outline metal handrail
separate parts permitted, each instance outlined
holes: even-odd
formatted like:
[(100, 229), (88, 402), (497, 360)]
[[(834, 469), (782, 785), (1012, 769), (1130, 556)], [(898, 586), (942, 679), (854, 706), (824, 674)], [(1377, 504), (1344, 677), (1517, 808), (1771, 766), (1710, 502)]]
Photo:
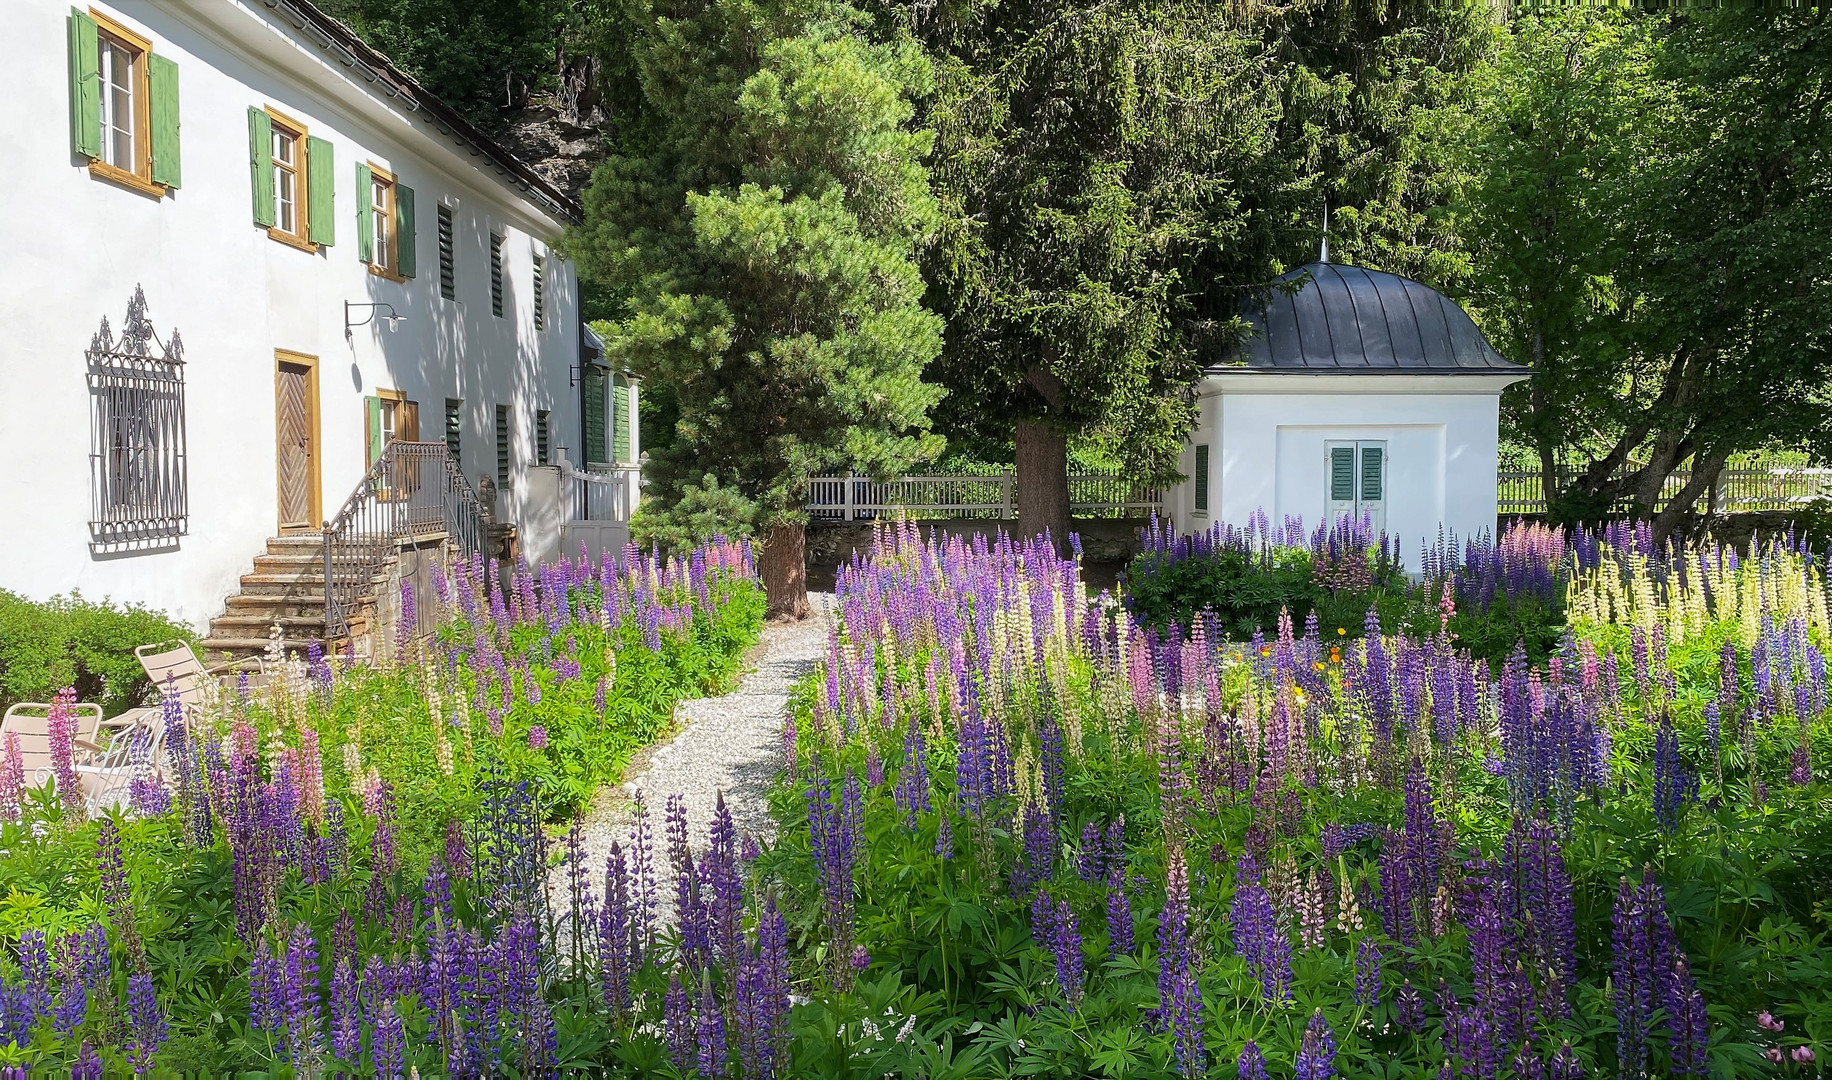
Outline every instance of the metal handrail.
[(463, 555), (478, 552), (484, 542), (482, 520), (477, 496), (443, 442), (406, 442), (398, 440), (389, 442), (333, 519), (325, 523), (323, 531), (324, 596), (326, 636), (333, 639), (349, 633), (349, 613), (373, 587), (375, 575), (399, 552), (402, 540), (445, 534)]

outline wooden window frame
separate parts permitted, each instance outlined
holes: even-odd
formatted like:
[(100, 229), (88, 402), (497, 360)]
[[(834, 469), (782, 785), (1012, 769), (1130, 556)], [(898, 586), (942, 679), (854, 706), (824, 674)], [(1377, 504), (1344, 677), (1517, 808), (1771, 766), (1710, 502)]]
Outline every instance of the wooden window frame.
[[(90, 7), (89, 16), (96, 24), (99, 37), (133, 52), (131, 77), (133, 98), (134, 170), (126, 170), (98, 158), (91, 159), (88, 167), (92, 176), (112, 182), (153, 198), (162, 199), (168, 192), (167, 185), (152, 181), (151, 112), (151, 90), (148, 58), (152, 55), (152, 45), (149, 39), (129, 29), (100, 11)], [(105, 84), (101, 92), (106, 97)]]
[(292, 173), (294, 189), (294, 221), (297, 231), (289, 232), (279, 227), (278, 196), (282, 166), (277, 158), (273, 159), (273, 193), (275, 200), (274, 215), (276, 224), (267, 228), (268, 236), (277, 242), (315, 254), (320, 246), (309, 239), (309, 196), (308, 131), (305, 125), (270, 107), (265, 107), (273, 132), (284, 132), (292, 137), (294, 145), (294, 164), (284, 170)]
[[(396, 198), (397, 178), (394, 173), (370, 161), (367, 165), (371, 175), (368, 213), (372, 216), (370, 273), (397, 283), (404, 283), (408, 280), (399, 273), (399, 232), (398, 203)], [(374, 193), (378, 184), (386, 189), (387, 205), (384, 211), (375, 203)], [(372, 225), (376, 220), (385, 220), (387, 231), (386, 244), (382, 243)], [(385, 261), (377, 262), (378, 256)]]

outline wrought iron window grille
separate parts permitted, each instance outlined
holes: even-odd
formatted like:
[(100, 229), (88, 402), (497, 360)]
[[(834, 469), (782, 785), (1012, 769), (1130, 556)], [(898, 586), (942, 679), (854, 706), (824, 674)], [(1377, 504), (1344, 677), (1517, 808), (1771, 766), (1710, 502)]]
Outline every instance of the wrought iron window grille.
[(171, 548), (188, 532), (188, 464), (186, 441), (183, 345), (175, 329), (167, 343), (159, 340), (147, 315), (143, 290), (136, 286), (117, 340), (105, 316), (86, 353), (91, 419), (91, 547), (101, 554)]

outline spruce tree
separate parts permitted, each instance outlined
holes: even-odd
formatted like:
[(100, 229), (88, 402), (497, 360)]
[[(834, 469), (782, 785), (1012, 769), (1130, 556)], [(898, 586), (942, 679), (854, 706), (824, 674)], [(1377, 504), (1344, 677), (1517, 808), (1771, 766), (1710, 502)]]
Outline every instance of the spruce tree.
[(586, 220), (570, 243), (582, 269), (622, 296), (622, 310), (606, 343), (608, 355), (650, 379), (671, 385), (679, 404), (675, 440), (649, 460), (646, 479), (660, 514), (700, 502), (711, 477), (749, 502), (765, 540), (761, 566), (772, 615), (805, 616), (804, 535), (809, 477), (836, 467), (892, 475), (940, 450), (926, 416), (942, 392), (921, 382), (922, 369), (940, 350), (942, 320), (921, 307), (923, 286), (913, 251), (935, 226), (936, 208), (921, 161), (930, 136), (909, 129), (913, 98), (929, 89), (930, 66), (913, 42), (868, 38), (859, 14), (842, 3), (802, 0), (634, 0), (628, 7), (631, 93), (641, 99), (641, 119), (597, 173), (585, 196)]

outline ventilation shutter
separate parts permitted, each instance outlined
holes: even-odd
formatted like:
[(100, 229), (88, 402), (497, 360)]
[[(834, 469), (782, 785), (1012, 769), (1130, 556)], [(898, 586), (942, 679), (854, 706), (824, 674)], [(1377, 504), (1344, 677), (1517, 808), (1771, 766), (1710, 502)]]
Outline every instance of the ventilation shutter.
[(181, 166), (178, 70), (175, 62), (161, 55), (149, 54), (147, 58), (150, 98), (151, 180), (172, 189), (181, 188)]
[(253, 219), (257, 226), (272, 227), (276, 220), (275, 215), (271, 117), (262, 109), (250, 107), (248, 111)]
[(314, 243), (327, 247), (335, 244), (335, 156), (333, 144), (328, 140), (313, 136), (307, 136), (307, 187), (308, 239)]
[(412, 188), (397, 183), (395, 187), (395, 204), (397, 231), (397, 251), (398, 263), (396, 270), (404, 278), (414, 278), (417, 272), (415, 217), (415, 196)]
[(1209, 507), (1210, 461), (1210, 447), (1206, 443), (1195, 446), (1194, 486), (1195, 501), (1194, 509), (1200, 512), (1207, 512)]
[(100, 116), (101, 104), (99, 41), (97, 25), (88, 14), (73, 8), (68, 19), (71, 145), (76, 154), (92, 159), (99, 158), (101, 150)]

